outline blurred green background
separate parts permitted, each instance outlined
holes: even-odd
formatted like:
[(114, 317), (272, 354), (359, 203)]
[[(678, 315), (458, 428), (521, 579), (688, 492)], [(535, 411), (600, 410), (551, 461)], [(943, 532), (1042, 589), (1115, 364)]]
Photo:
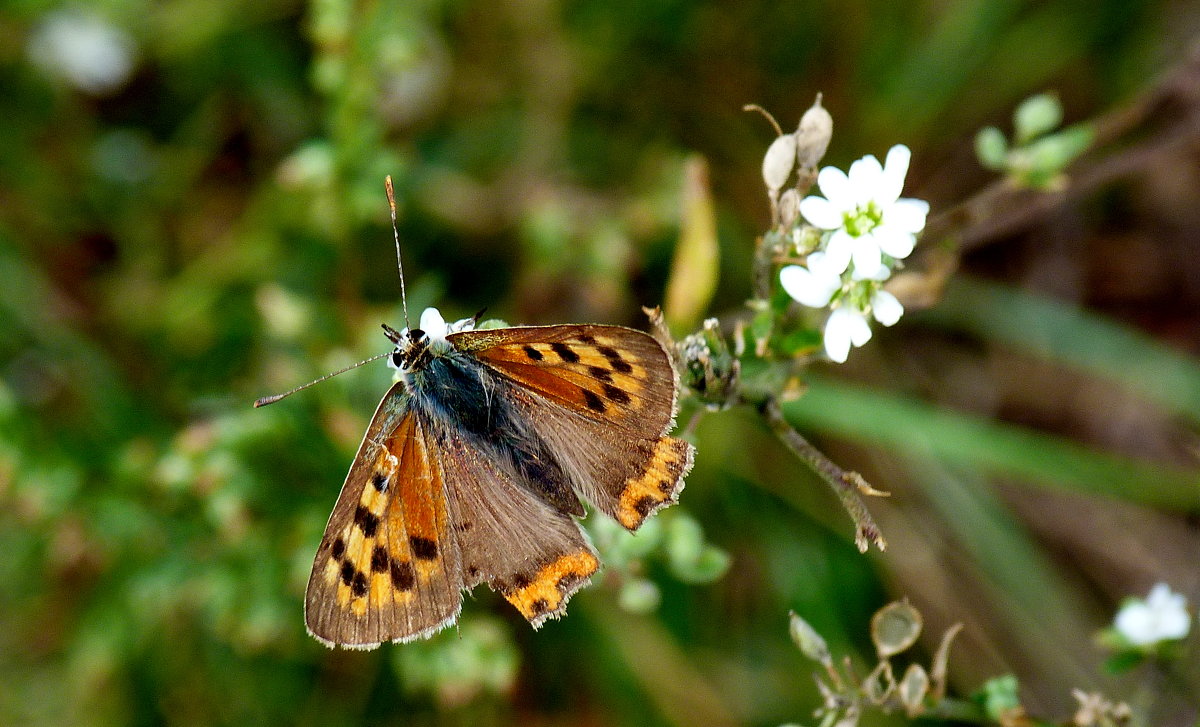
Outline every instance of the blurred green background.
[[(974, 131), (1007, 121), (1022, 97), (1054, 89), (1073, 123), (1124, 107), (1185, 61), (1200, 21), (1193, 2), (550, 2), (117, 0), (77, 5), (11, 0), (0, 7), (0, 724), (410, 724), (765, 725), (808, 720), (819, 701), (808, 663), (787, 638), (787, 610), (796, 609), (864, 672), (872, 666), (867, 620), (884, 602), (906, 595), (926, 616), (925, 661), (950, 623), (966, 624), (950, 660), (952, 690), (965, 696), (993, 675), (1016, 673), (1028, 708), (1065, 719), (1073, 686), (1135, 701), (1162, 725), (1195, 723), (1197, 668), (1149, 685), (1146, 672), (1106, 677), (1094, 638), (1122, 598), (1161, 580), (1200, 602), (1200, 204), (1200, 126), (1167, 122), (1195, 118), (1200, 74), (1188, 72), (1132, 139), (1119, 172), (1023, 222), (973, 236), (944, 297), (877, 335), (843, 367), (817, 366), (789, 417), (837, 461), (893, 495), (870, 503), (891, 547), (860, 556), (841, 506), (751, 412), (733, 410), (704, 417), (695, 434), (699, 455), (680, 506), (658, 516), (671, 533), (696, 525), (733, 559), (727, 576), (706, 586), (686, 582), (660, 553), (634, 559), (574, 598), (567, 617), (535, 632), (485, 587), (467, 599), (460, 625), (425, 643), (362, 652), (328, 651), (304, 634), (301, 598), (316, 544), (363, 429), (391, 373), (377, 363), (260, 411), (249, 403), (388, 348), (377, 324), (403, 325), (382, 178), (395, 177), (411, 310), (436, 303), (451, 320), (485, 307), (513, 323), (593, 321), (646, 327), (638, 307), (660, 303), (679, 231), (683, 171), (694, 154), (707, 160), (720, 244), (720, 282), (710, 315), (735, 315), (748, 295), (750, 254), (769, 217), (758, 166), (774, 132), (741, 105), (759, 102), (790, 128), (819, 91), (836, 124), (826, 163), (839, 165), (903, 142), (915, 153), (906, 191), (944, 212), (994, 180), (971, 157)], [(662, 602), (647, 614), (621, 608), (622, 581), (635, 576), (657, 588)]]

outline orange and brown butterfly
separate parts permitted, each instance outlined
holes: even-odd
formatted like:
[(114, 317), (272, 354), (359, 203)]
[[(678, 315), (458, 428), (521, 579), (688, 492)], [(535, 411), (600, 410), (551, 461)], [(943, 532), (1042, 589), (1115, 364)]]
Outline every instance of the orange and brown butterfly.
[[(306, 595), (305, 618), (309, 632), (325, 645), (369, 649), (387, 641), (403, 642), (426, 637), (456, 621), (464, 592), (483, 582), (506, 598), (535, 628), (564, 612), (567, 602), (599, 568), (598, 556), (574, 518), (584, 516), (583, 499), (633, 532), (657, 510), (675, 501), (693, 461), (693, 446), (668, 435), (675, 421), (677, 379), (670, 356), (656, 339), (638, 330), (608, 325), (562, 325), (476, 329), (477, 317), (447, 324), (435, 308), (422, 313), (419, 327), (399, 331), (383, 326), (395, 349), (385, 354), (397, 377), (373, 416), (319, 544)], [(283, 396), (261, 399), (256, 405), (274, 402)]]

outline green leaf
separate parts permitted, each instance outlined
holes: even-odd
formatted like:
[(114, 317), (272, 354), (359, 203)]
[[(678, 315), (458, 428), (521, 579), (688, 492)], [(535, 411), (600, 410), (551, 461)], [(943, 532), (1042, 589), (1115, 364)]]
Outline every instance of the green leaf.
[(1008, 144), (1002, 132), (997, 127), (985, 127), (978, 132), (975, 138), (975, 147), (976, 155), (982, 166), (989, 169), (1000, 170), (1004, 168), (1008, 152)]
[(986, 682), (975, 696), (976, 700), (982, 705), (989, 718), (999, 721), (1002, 716), (1011, 711), (1020, 707), (1018, 692), (1018, 681), (1014, 675), (1009, 674), (993, 678)]
[(1055, 129), (1061, 123), (1063, 111), (1061, 104), (1054, 94), (1040, 94), (1027, 99), (1018, 106), (1014, 113), (1014, 140), (1017, 145), (1025, 145), (1034, 139)]

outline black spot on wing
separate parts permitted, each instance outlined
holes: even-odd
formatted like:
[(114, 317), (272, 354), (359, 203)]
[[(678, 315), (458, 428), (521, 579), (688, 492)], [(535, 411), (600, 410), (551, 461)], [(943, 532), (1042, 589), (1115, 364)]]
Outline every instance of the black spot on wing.
[(369, 511), (366, 507), (360, 505), (355, 509), (354, 520), (355, 524), (360, 528), (365, 536), (369, 538), (373, 538), (377, 532), (380, 521), (379, 517)]
[(604, 384), (604, 395), (611, 401), (621, 404), (629, 404), (631, 400), (629, 395), (623, 390), (611, 384)]
[(542, 353), (533, 346), (531, 345), (526, 345), (522, 348), (524, 352), (529, 359), (535, 361), (540, 361), (544, 358)]
[(352, 593), (356, 597), (362, 597), (367, 593), (368, 587), (365, 575), (361, 572), (356, 571), (353, 577), (352, 583), (350, 585)]
[(588, 408), (599, 413), (603, 413), (607, 408), (602, 399), (593, 392), (587, 389), (581, 389), (584, 396), (585, 402)]
[(612, 382), (612, 371), (603, 367), (597, 366), (589, 366), (588, 371), (589, 375), (596, 379), (605, 382)]
[(385, 548), (381, 546), (376, 546), (373, 550), (371, 560), (371, 568), (372, 572), (385, 572), (389, 570), (390, 560), (389, 556)]
[(344, 584), (350, 586), (357, 571), (351, 563), (346, 562), (342, 564), (340, 571), (341, 580)]
[(416, 575), (415, 570), (409, 561), (392, 561), (390, 568), (390, 573), (392, 582), (395, 588), (400, 591), (409, 591), (414, 588), (416, 581)]
[(569, 363), (577, 363), (580, 359), (579, 355), (566, 344), (561, 342), (555, 342), (551, 344), (551, 348), (559, 357), (563, 361)]
[(432, 560), (438, 558), (438, 546), (436, 541), (419, 536), (410, 536), (409, 541), (413, 553), (418, 559), (427, 560)]
[(609, 361), (614, 371), (624, 374), (628, 374), (632, 373), (633, 369), (632, 365), (622, 360), (614, 359)]
[(634, 504), (634, 509), (643, 517), (648, 516), (659, 502), (649, 495), (645, 495), (638, 499)]
[(332, 547), (331, 554), (334, 559), (340, 561), (345, 551), (345, 544), (342, 538), (339, 537), (333, 542)]
[(377, 492), (384, 492), (387, 487), (387, 477), (381, 472), (375, 472), (372, 477), (371, 483)]

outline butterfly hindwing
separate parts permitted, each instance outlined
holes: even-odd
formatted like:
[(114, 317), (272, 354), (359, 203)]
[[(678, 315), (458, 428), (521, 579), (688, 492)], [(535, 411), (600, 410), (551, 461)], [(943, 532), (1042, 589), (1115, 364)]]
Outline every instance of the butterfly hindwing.
[(508, 382), (498, 389), (514, 403), (567, 473), (576, 491), (630, 530), (636, 530), (652, 512), (675, 501), (693, 461), (694, 448), (686, 442), (665, 435), (673, 425), (676, 381), (669, 357), (661, 345), (646, 333), (621, 327), (592, 325), (566, 325), (470, 331), (452, 335), (448, 340), (460, 350), (468, 351)]
[(385, 641), (404, 641), (425, 636), (453, 622), (461, 605), (462, 576), (457, 543), (450, 535), (450, 510), (441, 462), (430, 436), (429, 425), (411, 408), (402, 384), (395, 384), (381, 402), (360, 447), (319, 546), (306, 596), (305, 618), (310, 633), (324, 643), (370, 649)]
[(518, 485), (510, 471), (479, 449), (459, 433), (447, 429), (441, 438), (445, 475), (453, 513), (454, 528), (461, 548), (464, 582), (467, 589), (484, 581), (513, 605), (537, 628), (547, 619), (561, 614), (571, 596), (586, 584), (599, 565), (598, 559), (577, 523), (567, 514), (558, 510), (526, 488)]

